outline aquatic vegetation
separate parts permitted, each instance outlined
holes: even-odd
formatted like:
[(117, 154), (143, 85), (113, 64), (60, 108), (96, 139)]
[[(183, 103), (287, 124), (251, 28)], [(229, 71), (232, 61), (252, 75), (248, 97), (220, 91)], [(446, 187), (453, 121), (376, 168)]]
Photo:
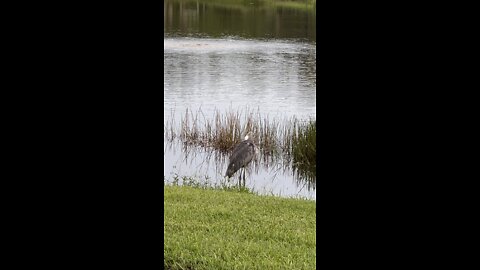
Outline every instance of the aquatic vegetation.
[(253, 134), (252, 139), (260, 151), (260, 159), (253, 162), (258, 166), (258, 161), (262, 161), (266, 164), (270, 163), (277, 164), (281, 162), (284, 166), (292, 166), (294, 172), (300, 177), (315, 181), (316, 169), (316, 123), (315, 119), (301, 120), (294, 117), (287, 119), (271, 119), (267, 116), (261, 114), (259, 109), (254, 110), (247, 107), (243, 110), (221, 112), (215, 109), (213, 117), (206, 118), (200, 107), (195, 113), (190, 109), (186, 109), (185, 113), (181, 115), (179, 126), (174, 123), (174, 112), (172, 112), (171, 121), (166, 123), (164, 127), (164, 136), (167, 141), (172, 142), (176, 139), (180, 140), (185, 147), (192, 146), (207, 148), (227, 156), (234, 147), (241, 141), (249, 131)]
[(315, 183), (314, 179), (316, 175), (316, 120), (310, 120), (309, 122), (303, 123), (296, 129), (292, 138), (292, 158), (293, 160), (292, 165), (294, 172), (298, 174), (299, 178), (310, 180), (309, 183)]
[(164, 175), (164, 186), (185, 186), (202, 189), (217, 190), (230, 191), (243, 193), (247, 193), (259, 195), (257, 192), (250, 188), (244, 186), (230, 185), (228, 182), (212, 183), (207, 175), (204, 179), (198, 177), (188, 176), (179, 176), (178, 174), (174, 174), (171, 179), (167, 179)]

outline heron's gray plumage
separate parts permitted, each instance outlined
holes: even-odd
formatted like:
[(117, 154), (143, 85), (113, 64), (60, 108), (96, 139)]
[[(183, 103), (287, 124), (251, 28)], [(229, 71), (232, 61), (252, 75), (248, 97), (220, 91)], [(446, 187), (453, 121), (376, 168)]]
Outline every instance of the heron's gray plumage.
[[(247, 134), (244, 141), (241, 142), (236, 146), (231, 155), (227, 171), (225, 176), (230, 177), (241, 168), (245, 168), (253, 159), (256, 152), (255, 145), (253, 141), (249, 139)], [(244, 181), (245, 179), (245, 171), (244, 173)]]

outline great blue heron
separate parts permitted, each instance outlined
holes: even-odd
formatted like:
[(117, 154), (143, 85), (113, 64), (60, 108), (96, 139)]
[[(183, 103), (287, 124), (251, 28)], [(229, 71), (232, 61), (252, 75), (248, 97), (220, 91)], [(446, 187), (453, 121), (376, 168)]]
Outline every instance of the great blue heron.
[[(236, 172), (243, 167), (243, 184), (245, 187), (245, 174), (246, 166), (251, 162), (258, 150), (257, 149), (253, 141), (248, 137), (251, 137), (251, 133), (247, 133), (243, 141), (238, 144), (233, 151), (230, 159), (227, 171), (225, 176), (229, 178)], [(241, 183), (241, 178), (242, 174), (240, 171), (239, 180), (239, 186)]]

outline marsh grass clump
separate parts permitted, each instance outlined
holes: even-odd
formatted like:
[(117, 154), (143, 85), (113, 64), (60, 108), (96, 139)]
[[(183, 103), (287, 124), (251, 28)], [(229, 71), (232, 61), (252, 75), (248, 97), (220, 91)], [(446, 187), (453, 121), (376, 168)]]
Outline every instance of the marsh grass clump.
[(174, 118), (175, 112), (176, 111), (172, 110), (170, 116), (166, 121), (164, 124), (164, 136), (167, 141), (172, 142), (177, 136), (176, 132), (175, 131), (176, 124)]
[(295, 131), (293, 135), (291, 140), (292, 150), (292, 164), (294, 171), (304, 177), (301, 178), (311, 179), (315, 177), (316, 173), (316, 120), (310, 120), (305, 123), (301, 123)]
[[(277, 152), (279, 144), (279, 137), (281, 134), (278, 130), (281, 124), (276, 120), (271, 120), (267, 117), (262, 117), (258, 111), (256, 113), (248, 108), (243, 112), (239, 110), (222, 113), (217, 110), (214, 113), (213, 120), (206, 118), (201, 109), (194, 114), (192, 110), (186, 109), (186, 113), (181, 116), (180, 132), (176, 132), (173, 126), (175, 121), (168, 122), (164, 127), (165, 136), (170, 143), (174, 138), (178, 138), (185, 144), (205, 147), (209, 147), (222, 152), (229, 152), (238, 143), (242, 141), (247, 132), (252, 132), (254, 135), (253, 139), (264, 154), (271, 155)], [(171, 119), (175, 118), (172, 115)]]
[(211, 146), (223, 152), (228, 152), (239, 140), (240, 142), (241, 133), (240, 112), (227, 112), (224, 117), (223, 115), (217, 111), (215, 111), (215, 121), (213, 125), (210, 125), (209, 121), (206, 120), (207, 126), (214, 126), (214, 130), (208, 129), (206, 131), (206, 136), (210, 145)]

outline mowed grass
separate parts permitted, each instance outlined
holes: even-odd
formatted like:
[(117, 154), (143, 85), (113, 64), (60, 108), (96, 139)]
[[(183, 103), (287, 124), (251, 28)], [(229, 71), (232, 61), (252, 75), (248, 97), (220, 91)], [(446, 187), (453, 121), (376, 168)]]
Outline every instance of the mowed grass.
[(315, 269), (316, 263), (316, 223), (315, 219), (316, 211), (316, 206), (314, 201), (255, 195), (250, 193), (176, 186), (165, 186), (164, 197), (164, 266), (166, 270), (177, 269)]

